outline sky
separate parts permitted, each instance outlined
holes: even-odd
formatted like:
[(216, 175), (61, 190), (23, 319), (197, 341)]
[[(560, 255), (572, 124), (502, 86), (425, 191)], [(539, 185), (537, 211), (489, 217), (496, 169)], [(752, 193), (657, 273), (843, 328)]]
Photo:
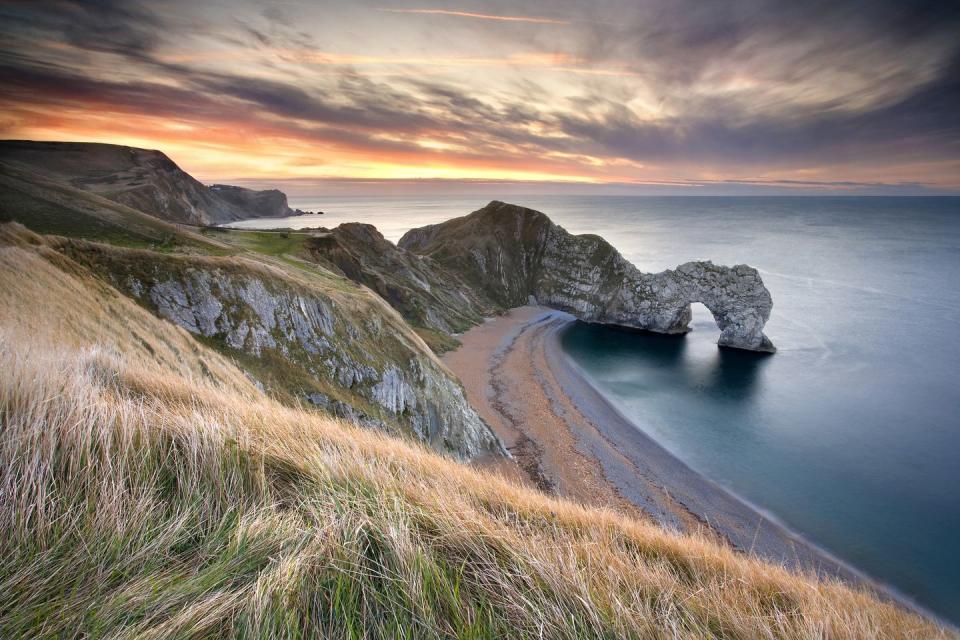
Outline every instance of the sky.
[(836, 193), (919, 194), (960, 193), (960, 1), (596, 0), (592, 1), (396, 0), (229, 2), (222, 0), (0, 0), (0, 138), (94, 141), (161, 149), (200, 180), (254, 184), (286, 183), (302, 190), (415, 190), (526, 189), (538, 192), (679, 193)]

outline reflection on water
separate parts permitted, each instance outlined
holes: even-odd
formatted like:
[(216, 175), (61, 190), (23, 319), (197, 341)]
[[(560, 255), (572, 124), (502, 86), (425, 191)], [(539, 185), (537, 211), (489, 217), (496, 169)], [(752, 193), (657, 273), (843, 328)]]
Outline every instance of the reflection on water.
[(716, 394), (735, 401), (748, 401), (756, 390), (763, 368), (770, 360), (773, 354), (761, 353), (753, 353), (737, 350), (718, 348), (715, 364), (712, 370), (710, 389), (715, 390)]
[[(691, 334), (672, 336), (579, 322), (571, 324), (561, 337), (563, 349), (619, 410), (647, 433), (693, 467), (781, 517), (787, 525), (873, 575), (897, 587), (943, 615), (949, 615), (958, 596), (960, 564), (952, 550), (954, 532), (960, 528), (960, 510), (954, 489), (958, 435), (951, 409), (956, 403), (942, 396), (905, 414), (903, 393), (877, 393), (901, 374), (895, 367), (870, 367), (867, 376), (851, 377), (849, 362), (812, 348), (787, 349), (773, 355), (718, 348), (715, 343), (719, 333), (709, 316), (698, 315), (695, 307)], [(943, 449), (931, 448), (931, 441), (939, 442)], [(845, 358), (854, 358), (848, 345)]]
[(589, 218), (576, 212), (604, 210), (603, 203), (567, 202), (565, 226), (610, 236), (632, 261), (651, 271), (693, 259), (709, 258), (724, 265), (745, 262), (759, 268), (776, 304), (766, 331), (780, 351), (769, 357), (717, 348), (715, 323), (706, 310), (694, 304), (692, 333), (679, 337), (640, 334), (581, 324), (573, 326), (564, 337), (563, 347), (594, 383), (630, 420), (690, 465), (781, 518), (790, 527), (949, 619), (960, 623), (960, 555), (955, 552), (956, 532), (960, 530), (960, 491), (956, 490), (960, 463), (960, 395), (956, 391), (957, 363), (960, 359), (960, 314), (945, 312), (960, 308), (960, 199), (715, 199), (621, 202), (617, 214)]
[(646, 360), (652, 363), (660, 363), (664, 365), (672, 365), (680, 362), (688, 344), (683, 335), (666, 335), (636, 329), (587, 323), (577, 321), (570, 329), (586, 347), (599, 353), (618, 354), (625, 358)]
[(576, 322), (564, 334), (565, 347), (587, 352), (604, 361), (610, 375), (615, 375), (618, 370), (628, 375), (638, 369), (644, 370), (650, 381), (708, 396), (715, 401), (748, 403), (757, 388), (764, 367), (772, 355), (725, 348), (714, 348), (706, 355), (687, 353), (690, 342), (687, 335), (666, 335), (628, 328)]

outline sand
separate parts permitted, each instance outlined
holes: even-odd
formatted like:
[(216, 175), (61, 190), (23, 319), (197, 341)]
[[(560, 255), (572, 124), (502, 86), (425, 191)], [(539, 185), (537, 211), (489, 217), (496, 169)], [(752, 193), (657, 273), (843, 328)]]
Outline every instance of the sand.
[(489, 320), (461, 336), (462, 347), (443, 356), (444, 363), (463, 381), (470, 402), (506, 445), (515, 460), (495, 463), (500, 471), (545, 490), (591, 506), (609, 507), (654, 521), (671, 530), (702, 533), (725, 541), (737, 549), (792, 568), (836, 576), (864, 584), (864, 578), (819, 549), (790, 532), (763, 513), (688, 467), (624, 417), (589, 383), (559, 347), (559, 332), (574, 319), (568, 314), (540, 307), (526, 306)]

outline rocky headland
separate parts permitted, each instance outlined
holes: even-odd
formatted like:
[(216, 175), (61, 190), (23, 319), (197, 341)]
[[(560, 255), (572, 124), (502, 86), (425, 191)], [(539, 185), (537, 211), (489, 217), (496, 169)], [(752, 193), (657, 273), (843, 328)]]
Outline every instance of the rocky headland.
[(482, 317), (532, 303), (571, 313), (581, 320), (671, 334), (689, 332), (690, 304), (700, 302), (710, 310), (721, 331), (719, 346), (771, 353), (776, 348), (762, 330), (772, 310), (772, 299), (757, 271), (746, 265), (726, 267), (707, 261), (690, 262), (663, 272), (648, 275), (639, 271), (600, 236), (573, 235), (551, 221), (545, 214), (522, 207), (494, 201), (471, 215), (408, 231), (395, 247), (370, 225), (351, 223), (317, 234), (307, 245), (310, 259), (376, 291), (412, 324), (453, 335), (477, 324)]
[(303, 403), (355, 423), (410, 436), (463, 459), (495, 457), (507, 452), (465, 397), (460, 382), (434, 355), (457, 347), (459, 335), (489, 318), (531, 301), (572, 314), (581, 319), (671, 333), (687, 330), (690, 302), (700, 301), (710, 308), (722, 330), (720, 345), (757, 350), (774, 349), (762, 332), (772, 301), (755, 270), (745, 266), (728, 268), (697, 261), (660, 274), (642, 274), (599, 236), (572, 236), (540, 212), (496, 201), (465, 217), (411, 231), (395, 246), (370, 225), (351, 222), (332, 229), (277, 233), (205, 228), (207, 224), (245, 217), (290, 215), (285, 194), (277, 190), (255, 191), (227, 185), (203, 186), (159, 151), (100, 144), (10, 141), (0, 143), (0, 219), (17, 221), (39, 233), (58, 234), (28, 241), (64, 256), (73, 269), (81, 269), (241, 364), (262, 390), (292, 403)]
[(774, 353), (775, 347), (762, 331), (772, 309), (772, 299), (757, 271), (746, 265), (727, 267), (704, 261), (686, 263), (673, 270), (652, 274), (642, 273), (601, 237), (593, 235), (572, 235), (538, 211), (495, 201), (467, 216), (409, 231), (399, 240), (398, 247), (430, 258), (451, 271), (499, 305), (509, 309), (532, 302), (573, 314), (581, 320), (665, 333), (689, 332), (690, 304), (699, 301), (710, 310), (721, 331), (719, 346)]
[(44, 142), (8, 140), (0, 142), (0, 164), (34, 173), (50, 180), (90, 192), (168, 222), (197, 225), (217, 224), (257, 217), (283, 217), (293, 215), (285, 194), (278, 190), (258, 191), (235, 186), (219, 185), (206, 186), (181, 169), (178, 165), (161, 151), (106, 144), (66, 142)]

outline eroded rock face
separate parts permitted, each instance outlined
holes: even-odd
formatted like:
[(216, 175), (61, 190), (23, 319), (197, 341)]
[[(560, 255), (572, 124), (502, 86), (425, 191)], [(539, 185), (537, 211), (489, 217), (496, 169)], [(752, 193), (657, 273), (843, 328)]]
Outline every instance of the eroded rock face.
[[(280, 294), (267, 288), (263, 281), (255, 278), (239, 279), (224, 277), (221, 270), (189, 270), (148, 285), (148, 295), (159, 315), (195, 333), (208, 337), (220, 335), (230, 347), (260, 356), (265, 349), (276, 349), (286, 353), (289, 343), (295, 343), (311, 354), (316, 355), (330, 349), (329, 339), (335, 335), (333, 328), (333, 312), (329, 302), (320, 298), (294, 294)], [(143, 290), (143, 283), (138, 287), (131, 283), (131, 293), (137, 289)]]
[(589, 235), (573, 236), (540, 212), (495, 201), (468, 216), (413, 230), (403, 236), (397, 246), (429, 257), (459, 276), (477, 290), (506, 308), (527, 304), (531, 296), (540, 304), (566, 311), (586, 321), (625, 326), (664, 333), (680, 333), (689, 331), (690, 303), (702, 302), (712, 313), (721, 331), (719, 346), (770, 352), (776, 349), (762, 331), (772, 309), (772, 299), (756, 270), (746, 265), (727, 267), (705, 262), (691, 262), (661, 273), (643, 274), (601, 237)]
[(290, 280), (263, 268), (249, 267), (229, 259), (190, 258), (69, 241), (60, 248), (77, 262), (87, 265), (117, 288), (166, 319), (203, 338), (238, 361), (269, 392), (278, 391), (362, 425), (409, 434), (439, 450), (467, 460), (486, 454), (507, 455), (500, 442), (467, 401), (461, 386), (393, 312), (365, 292), (335, 295), (309, 283)]
[(376, 228), (369, 224), (345, 223), (329, 231), (312, 237), (304, 246), (308, 259), (372, 289), (398, 311), (412, 326), (428, 328), (448, 334), (458, 333), (481, 322), (484, 316), (492, 314), (496, 309), (490, 302), (475, 295), (472, 289), (464, 284), (459, 277), (431, 259), (399, 249), (384, 238)]

